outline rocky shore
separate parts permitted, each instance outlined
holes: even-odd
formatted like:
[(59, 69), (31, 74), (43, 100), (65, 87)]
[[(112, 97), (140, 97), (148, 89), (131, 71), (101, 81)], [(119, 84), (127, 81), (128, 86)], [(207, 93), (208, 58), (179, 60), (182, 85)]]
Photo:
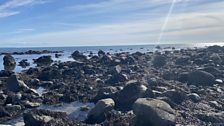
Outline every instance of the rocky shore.
[[(0, 124), (8, 124), (7, 122), (21, 116), (26, 126), (72, 126), (76, 125), (83, 126), (99, 125), (106, 126), (183, 126), (187, 125), (194, 126), (224, 126), (224, 47), (218, 46), (212, 46), (204, 48), (196, 48), (176, 50), (164, 51), (158, 50), (154, 52), (138, 52), (132, 53), (124, 52), (111, 54), (100, 50), (97, 55), (91, 54), (87, 56), (78, 51), (74, 51), (71, 55), (75, 61), (61, 62), (54, 62), (50, 56), (42, 56), (37, 59), (34, 59), (34, 63), (38, 64), (37, 67), (29, 69), (20, 73), (15, 73), (12, 71), (4, 70), (0, 71)], [(65, 111), (57, 111), (42, 109), (41, 106), (50, 105), (59, 106), (72, 103), (77, 101), (84, 103), (94, 103), (92, 107), (83, 105), (78, 108), (78, 111), (85, 113), (82, 119), (72, 116), (76, 113), (71, 114)], [(9, 53), (3, 58), (5, 66), (16, 66), (15, 60)], [(29, 65), (24, 59), (20, 64), (25, 66)], [(44, 91), (39, 91), (40, 86)]]

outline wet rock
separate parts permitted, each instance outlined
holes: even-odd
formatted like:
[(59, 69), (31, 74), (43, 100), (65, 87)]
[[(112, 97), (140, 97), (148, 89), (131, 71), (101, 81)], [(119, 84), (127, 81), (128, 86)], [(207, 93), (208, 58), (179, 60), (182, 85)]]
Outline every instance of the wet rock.
[(15, 66), (16, 64), (16, 62), (13, 56), (9, 54), (8, 54), (4, 56), (3, 59), (4, 63), (2, 63), (6, 66)]
[(188, 80), (188, 74), (190, 73), (186, 72), (184, 72), (179, 74), (178, 75), (177, 80), (183, 83), (186, 83)]
[(177, 59), (176, 60), (175, 64), (178, 65), (189, 65), (190, 63), (190, 57), (184, 56), (186, 57), (182, 57)]
[(201, 120), (205, 122), (209, 122), (215, 125), (218, 125), (219, 126), (218, 124), (220, 124), (220, 126), (222, 125), (224, 124), (224, 112), (217, 113), (213, 113), (209, 112), (210, 113), (200, 113), (195, 115)]
[(58, 58), (62, 56), (62, 54), (56, 53), (55, 56), (55, 58)]
[(30, 66), (30, 64), (27, 59), (24, 59), (19, 62), (19, 66), (23, 67), (24, 68), (28, 66)]
[(29, 82), (33, 85), (38, 85), (40, 82), (40, 80), (36, 78), (33, 79)]
[(6, 111), (4, 107), (0, 106), (0, 118), (7, 117), (11, 116), (10, 115), (10, 113)]
[(7, 105), (7, 104), (11, 104), (15, 105), (20, 103), (22, 96), (22, 94), (20, 93), (14, 94), (16, 93), (11, 92), (7, 94), (7, 97), (4, 104)]
[(117, 97), (116, 104), (116, 108), (118, 108), (122, 110), (129, 110), (131, 109), (134, 102), (139, 98), (144, 96), (147, 89), (148, 88), (139, 82), (134, 80), (133, 81), (129, 81), (125, 87), (124, 88), (124, 89), (119, 92)]
[(217, 109), (222, 109), (222, 105), (221, 105), (216, 101), (209, 101), (209, 105), (212, 107), (216, 108)]
[(200, 86), (211, 86), (213, 85), (215, 81), (215, 77), (211, 74), (207, 72), (203, 71), (202, 71), (196, 70), (198, 71), (194, 71), (190, 73), (189, 72), (188, 79), (188, 84), (190, 84)]
[(18, 92), (22, 90), (28, 90), (29, 88), (23, 81), (19, 80), (18, 79), (17, 75), (14, 74), (12, 75), (8, 78), (7, 82), (6, 86), (7, 84), (7, 89), (14, 92)]
[(12, 116), (16, 115), (22, 111), (22, 107), (19, 105), (14, 105), (8, 104), (10, 105), (6, 105), (5, 109), (9, 114), (10, 112), (10, 116)]
[(63, 112), (55, 112), (47, 110), (39, 110), (35, 109), (24, 113), (23, 116), (24, 122), (26, 126), (48, 126), (55, 125), (53, 126), (60, 125), (72, 125), (72, 122), (69, 120), (68, 119), (67, 114)]
[(99, 59), (99, 62), (102, 64), (106, 65), (110, 65), (113, 60), (113, 58), (109, 55), (105, 55)]
[(197, 102), (196, 103), (201, 101), (201, 97), (197, 94), (196, 93), (192, 93), (188, 95), (188, 98), (192, 100), (193, 102)]
[(152, 60), (153, 66), (157, 67), (161, 67), (165, 65), (166, 63), (166, 57), (162, 55), (157, 55), (153, 57), (153, 62)]
[(103, 51), (101, 50), (98, 51), (98, 56), (101, 57), (107, 54)]
[(34, 59), (34, 63), (37, 63), (39, 65), (47, 65), (52, 63), (53, 61), (51, 57), (52, 56), (42, 56), (37, 59)]
[(170, 106), (170, 105), (163, 101), (155, 99), (147, 98), (140, 98), (134, 103), (133, 108), (134, 113), (136, 116), (134, 123), (134, 126), (175, 126), (176, 117), (175, 114), (175, 110), (173, 110)]
[(206, 49), (211, 52), (218, 53), (223, 51), (223, 48), (221, 46), (215, 45), (214, 46), (210, 46)]
[(52, 80), (53, 79), (61, 78), (62, 76), (62, 71), (56, 68), (46, 68), (44, 69), (43, 69), (38, 78), (41, 80), (48, 81)]
[(24, 101), (23, 104), (26, 108), (35, 108), (40, 106), (41, 104), (36, 102)]
[(76, 51), (72, 53), (72, 58), (76, 60), (83, 61), (84, 61), (88, 58), (86, 56), (82, 54), (78, 51)]
[(104, 87), (99, 90), (97, 94), (94, 98), (93, 101), (96, 102), (101, 99), (110, 98), (112, 98), (112, 100), (115, 94), (115, 93), (119, 92), (118, 91), (117, 87), (109, 86), (108, 87)]
[(90, 111), (88, 114), (88, 116), (86, 122), (92, 124), (96, 123), (100, 123), (104, 121), (106, 119), (105, 115), (114, 108), (115, 104), (113, 100), (109, 98), (107, 99), (103, 99), (97, 102), (96, 106), (92, 109)]
[(113, 84), (112, 85), (120, 82), (124, 82), (128, 80), (128, 78), (126, 74), (124, 74), (118, 73), (120, 74), (116, 74), (112, 75), (108, 80), (107, 79), (105, 83), (109, 84)]
[(37, 73), (39, 73), (39, 69), (37, 68), (31, 68), (33, 67), (30, 68), (25, 72), (30, 75)]
[(5, 70), (1, 70), (0, 73), (0, 77), (8, 77), (12, 75), (13, 73), (14, 75), (14, 72)]
[(162, 95), (162, 96), (170, 98), (172, 101), (178, 104), (179, 104), (184, 101), (187, 97), (187, 96), (184, 92), (173, 90), (167, 90), (169, 91), (165, 91)]

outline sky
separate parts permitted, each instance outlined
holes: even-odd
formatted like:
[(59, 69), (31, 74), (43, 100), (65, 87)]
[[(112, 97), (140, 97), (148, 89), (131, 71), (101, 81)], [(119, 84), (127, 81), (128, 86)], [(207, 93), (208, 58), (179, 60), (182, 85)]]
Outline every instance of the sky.
[(224, 0), (0, 0), (0, 47), (26, 47), (67, 46), (93, 46), (116, 45), (152, 44), (169, 43), (180, 43), (185, 44), (189, 43), (216, 42), (224, 42)]

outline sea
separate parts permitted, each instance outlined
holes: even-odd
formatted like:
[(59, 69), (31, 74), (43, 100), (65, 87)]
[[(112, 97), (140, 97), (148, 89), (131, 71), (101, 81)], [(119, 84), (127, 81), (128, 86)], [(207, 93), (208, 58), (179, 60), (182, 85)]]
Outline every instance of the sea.
[[(99, 50), (102, 50), (106, 52), (113, 53), (127, 52), (132, 53), (137, 52), (137, 51), (145, 53), (146, 52), (153, 52), (157, 50), (158, 50), (158, 46), (162, 48), (160, 50), (164, 51), (165, 50), (172, 50), (173, 46), (175, 49), (194, 48), (202, 48), (208, 46), (215, 45), (219, 45), (224, 46), (224, 43), (198, 43), (196, 44), (170, 44), (150, 45), (133, 45), (113, 46), (93, 46), (73, 47), (38, 47), (32, 48), (34, 47), (24, 48), (0, 48), (0, 54), (3, 53), (23, 52), (25, 52), (29, 50), (40, 51), (44, 50), (53, 51), (63, 51), (62, 55), (60, 58), (56, 58), (55, 55), (56, 54), (41, 54), (21, 55), (13, 55), (17, 63), (16, 67), (14, 69), (15, 72), (20, 72), (30, 68), (30, 67), (34, 67), (37, 65), (33, 63), (33, 59), (36, 59), (41, 56), (47, 55), (51, 55), (53, 60), (56, 62), (63, 62), (68, 61), (72, 61), (74, 60), (70, 57), (73, 52), (77, 50), (86, 55), (88, 55), (90, 52), (96, 55)], [(31, 65), (29, 67), (23, 68), (19, 66), (18, 67), (18, 62), (26, 58)], [(0, 55), (0, 70), (4, 70), (3, 59), (4, 55)]]

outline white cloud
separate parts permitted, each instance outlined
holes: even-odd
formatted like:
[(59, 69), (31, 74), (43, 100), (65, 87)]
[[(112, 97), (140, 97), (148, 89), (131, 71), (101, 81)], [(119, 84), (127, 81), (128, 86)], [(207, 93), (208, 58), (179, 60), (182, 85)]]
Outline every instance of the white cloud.
[[(94, 24), (83, 26), (85, 23), (80, 22), (80, 24), (58, 22), (54, 23), (60, 25), (67, 27), (71, 27), (70, 30), (40, 33), (31, 35), (25, 35), (13, 38), (2, 40), (3, 41), (10, 45), (16, 44), (20, 46), (67, 46), (98, 45), (113, 45), (136, 44), (150, 44), (158, 41), (164, 21), (166, 17), (156, 16), (149, 16), (150, 11), (153, 13), (167, 13), (171, 0), (143, 0), (140, 2), (136, 0), (111, 0), (109, 1), (96, 4), (82, 5), (78, 5), (66, 8), (71, 12), (75, 11), (82, 12), (80, 15), (84, 13), (89, 14), (94, 14), (119, 12), (123, 12), (131, 10), (134, 12), (139, 9), (150, 8), (155, 8), (151, 10), (143, 11), (129, 14), (119, 22), (118, 21), (114, 22), (98, 24)], [(224, 39), (222, 33), (224, 33), (224, 27), (223, 23), (224, 19), (224, 10), (222, 9), (224, 2), (216, 2), (208, 4), (193, 4), (194, 0), (177, 0), (177, 3), (182, 6), (174, 6), (174, 13), (170, 15), (170, 17), (160, 42), (188, 42), (223, 41)], [(157, 8), (156, 7), (165, 7), (166, 9)], [(201, 1), (199, 0), (195, 0), (196, 3)], [(78, 28), (73, 28), (73, 26), (78, 26)], [(114, 13), (110, 16), (116, 16)], [(123, 17), (127, 15), (119, 15)], [(166, 6), (162, 5), (166, 4)]]
[(42, 4), (48, 2), (45, 0), (8, 0), (8, 1), (4, 3), (1, 5), (0, 6), (0, 18), (11, 16), (16, 15), (20, 13), (21, 12), (15, 9), (17, 8), (30, 5), (38, 4)]

